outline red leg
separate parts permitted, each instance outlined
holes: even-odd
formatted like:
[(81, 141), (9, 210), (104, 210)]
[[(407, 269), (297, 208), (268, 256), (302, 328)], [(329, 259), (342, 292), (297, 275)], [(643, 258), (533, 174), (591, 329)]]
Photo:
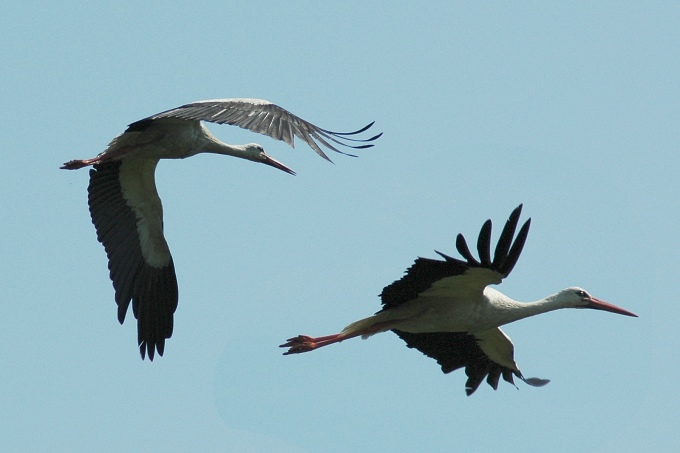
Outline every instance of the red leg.
[(377, 333), (393, 329), (397, 325), (407, 320), (403, 319), (384, 322), (378, 322), (372, 325), (367, 328), (349, 333), (341, 333), (325, 336), (317, 337), (313, 337), (302, 335), (288, 339), (286, 343), (279, 346), (289, 348), (285, 355), (307, 352), (331, 344), (340, 342), (347, 339), (365, 335), (369, 336)]
[(279, 346), (291, 348), (283, 354), (286, 355), (307, 352), (324, 346), (342, 341), (351, 337), (341, 334), (336, 334), (320, 337), (313, 337), (302, 335), (288, 339), (286, 343)]
[(112, 150), (108, 150), (94, 158), (81, 160), (72, 160), (63, 164), (60, 168), (63, 169), (73, 170), (82, 168), (86, 166), (93, 165), (103, 162), (121, 159), (127, 154), (133, 152), (139, 148), (143, 148), (143, 147), (154, 143), (159, 137), (153, 137), (145, 142), (133, 145), (119, 146), (114, 147)]
[(94, 157), (96, 158), (81, 160), (72, 160), (63, 164), (60, 168), (63, 169), (73, 170), (82, 168), (86, 166), (95, 164), (99, 162), (99, 157)]

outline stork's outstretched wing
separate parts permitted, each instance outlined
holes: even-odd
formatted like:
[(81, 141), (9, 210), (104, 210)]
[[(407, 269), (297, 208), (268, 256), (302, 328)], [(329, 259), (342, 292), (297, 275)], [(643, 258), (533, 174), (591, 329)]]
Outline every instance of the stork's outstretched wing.
[(294, 140), (295, 136), (309, 145), (320, 156), (330, 161), (328, 157), (321, 149), (319, 144), (338, 153), (354, 156), (338, 149), (330, 142), (354, 149), (364, 149), (373, 146), (371, 142), (380, 137), (382, 133), (366, 139), (355, 138), (354, 136), (366, 131), (374, 124), (373, 122), (358, 130), (351, 132), (336, 132), (321, 128), (266, 100), (241, 98), (198, 101), (165, 111), (131, 124), (132, 129), (138, 123), (163, 118), (176, 118), (206, 121), (221, 124), (235, 125), (285, 142), (294, 148)]
[(90, 181), (88, 189), (88, 199), (92, 221), (96, 229), (98, 240), (104, 245), (109, 261), (110, 276), (115, 290), (115, 300), (118, 306), (118, 320), (122, 324), (131, 301), (133, 308), (133, 313), (138, 322), (138, 343), (142, 359), (148, 353), (149, 359), (153, 361), (155, 350), (162, 356), (166, 339), (171, 337), (173, 330), (173, 316), (178, 304), (178, 288), (173, 261), (163, 234), (161, 201), (157, 194), (153, 176), (157, 161), (146, 159), (127, 159), (93, 165), (94, 169), (90, 171)]
[[(415, 348), (427, 356), (436, 360), (444, 373), (449, 373), (464, 367), (468, 379), (466, 383), (466, 394), (471, 396), (485, 378), (489, 385), (496, 391), (501, 375), (505, 381), (514, 385), (513, 376), (518, 377), (530, 385), (539, 386), (547, 384), (549, 380), (534, 378), (524, 378), (516, 364), (513, 357), (514, 348), (509, 338), (504, 334), (500, 328), (493, 328), (488, 331), (472, 334), (461, 332), (419, 333), (417, 334), (394, 330), (397, 335), (404, 340), (409, 348)], [(489, 356), (494, 356), (494, 360)]]
[[(385, 287), (381, 294), (383, 310), (393, 308), (417, 298), (421, 293), (431, 290), (437, 285), (449, 287), (459, 285), (477, 286), (481, 292), (486, 285), (500, 283), (503, 278), (507, 277), (517, 263), (529, 231), (531, 219), (526, 221), (513, 241), (523, 205), (519, 205), (510, 215), (501, 234), (492, 261), (490, 256), (491, 220), (485, 222), (480, 232), (477, 243), (479, 261), (472, 255), (462, 234), (458, 234), (456, 244), (457, 249), (464, 258), (464, 260), (454, 258), (437, 251), (444, 260), (440, 260), (425, 258), (418, 258), (402, 278)], [(484, 275), (477, 273), (475, 282), (470, 275), (465, 272), (472, 268), (484, 268), (490, 271)]]

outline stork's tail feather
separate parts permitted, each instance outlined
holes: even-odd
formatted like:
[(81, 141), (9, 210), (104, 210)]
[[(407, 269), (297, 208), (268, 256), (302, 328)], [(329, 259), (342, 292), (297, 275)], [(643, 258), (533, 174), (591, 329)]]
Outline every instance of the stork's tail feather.
[(550, 380), (548, 379), (543, 379), (534, 377), (532, 378), (525, 378), (521, 375), (520, 377), (523, 381), (529, 385), (537, 387), (540, 387), (544, 386), (550, 382)]
[[(361, 332), (361, 339), (366, 339), (375, 334), (379, 332), (380, 330), (373, 331), (373, 327), (377, 324), (377, 315), (375, 315), (370, 317), (359, 320), (350, 324), (343, 329), (341, 333), (348, 336), (356, 336), (357, 332)], [(371, 333), (362, 333), (369, 331)]]
[(343, 329), (341, 333), (345, 338), (350, 338), (360, 336), (364, 340), (375, 334), (392, 330), (399, 327), (399, 325), (408, 320), (408, 318), (396, 317), (400, 315), (394, 311), (382, 311), (370, 317), (354, 322)]

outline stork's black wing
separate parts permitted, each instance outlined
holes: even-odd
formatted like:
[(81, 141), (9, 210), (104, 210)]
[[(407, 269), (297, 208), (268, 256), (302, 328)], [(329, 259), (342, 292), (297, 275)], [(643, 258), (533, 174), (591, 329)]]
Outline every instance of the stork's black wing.
[(519, 205), (510, 215), (501, 234), (492, 260), (490, 254), (491, 220), (487, 220), (481, 229), (477, 244), (479, 261), (473, 256), (463, 235), (459, 234), (456, 241), (456, 248), (465, 260), (454, 258), (437, 251), (444, 260), (440, 260), (425, 258), (418, 258), (402, 278), (384, 288), (380, 296), (382, 300), (383, 310), (395, 307), (414, 299), (421, 293), (431, 288), (433, 284), (445, 278), (464, 274), (469, 268), (486, 268), (497, 272), (499, 281), (508, 275), (516, 264), (526, 240), (530, 225), (530, 219), (526, 221), (513, 241), (521, 212), (522, 205)]
[(466, 383), (466, 394), (471, 396), (485, 378), (488, 384), (496, 390), (501, 376), (508, 382), (514, 384), (513, 374), (522, 379), (522, 376), (518, 372), (490, 360), (478, 345), (477, 340), (473, 335), (466, 333), (453, 333), (449, 332), (433, 333), (421, 333), (417, 334), (394, 330), (397, 335), (404, 340), (409, 348), (415, 348), (427, 356), (436, 360), (444, 373), (449, 373), (464, 367), (468, 379)]
[(132, 301), (133, 313), (138, 322), (138, 344), (143, 359), (148, 352), (149, 359), (153, 361), (155, 350), (162, 356), (166, 339), (171, 337), (173, 330), (173, 316), (178, 304), (178, 288), (173, 261), (168, 252), (168, 261), (162, 265), (150, 265), (144, 258), (139, 237), (139, 226), (140, 220), (124, 195), (120, 177), (122, 161), (115, 161), (93, 165), (94, 169), (90, 171), (90, 182), (88, 188), (88, 199), (92, 221), (96, 229), (98, 240), (104, 245), (109, 261), (110, 276), (115, 290), (115, 300), (118, 306), (118, 321), (123, 324), (129, 305)]

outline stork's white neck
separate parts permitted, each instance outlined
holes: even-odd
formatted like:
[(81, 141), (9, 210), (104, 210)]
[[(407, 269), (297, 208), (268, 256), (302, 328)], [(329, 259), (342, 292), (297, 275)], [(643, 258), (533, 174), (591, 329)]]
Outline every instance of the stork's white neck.
[(572, 299), (564, 297), (564, 291), (553, 294), (542, 299), (530, 302), (521, 302), (514, 300), (492, 288), (486, 287), (484, 293), (488, 299), (489, 309), (494, 315), (496, 322), (501, 321), (496, 325), (504, 325), (525, 318), (555, 310), (565, 308), (573, 308), (577, 306)]
[(253, 161), (261, 161), (260, 157), (261, 151), (253, 146), (255, 144), (233, 145), (218, 141), (213, 143), (207, 143), (201, 152), (206, 153), (226, 155), (245, 159)]
[(204, 126), (200, 124), (202, 131), (201, 144), (197, 148), (197, 153), (206, 153), (226, 155), (256, 161), (261, 151), (260, 149), (256, 148), (257, 144), (233, 145), (222, 142), (218, 139)]
[(199, 123), (200, 128), (198, 137), (196, 137), (198, 142), (194, 154), (201, 153), (207, 153), (227, 155), (244, 159), (259, 163), (265, 164), (290, 174), (295, 174), (295, 172), (289, 168), (267, 155), (261, 145), (254, 143), (250, 143), (242, 145), (232, 145), (222, 142), (212, 135), (205, 126)]

